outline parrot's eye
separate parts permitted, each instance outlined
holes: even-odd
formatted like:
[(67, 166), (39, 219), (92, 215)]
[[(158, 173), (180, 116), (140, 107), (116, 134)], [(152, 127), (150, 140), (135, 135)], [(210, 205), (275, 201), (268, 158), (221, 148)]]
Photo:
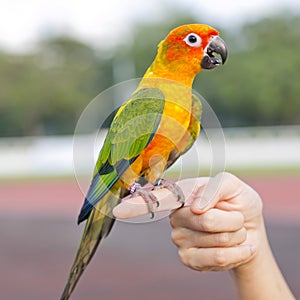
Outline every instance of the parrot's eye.
[(187, 35), (184, 40), (186, 44), (192, 47), (200, 47), (202, 42), (201, 37), (194, 33), (191, 33)]

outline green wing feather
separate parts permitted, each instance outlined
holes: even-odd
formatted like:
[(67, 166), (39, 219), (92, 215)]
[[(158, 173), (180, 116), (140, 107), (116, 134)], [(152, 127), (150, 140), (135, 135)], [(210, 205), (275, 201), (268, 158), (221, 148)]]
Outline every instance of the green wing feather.
[(114, 118), (98, 159), (95, 171), (97, 172), (106, 161), (107, 161), (113, 166), (119, 161), (123, 159), (131, 159), (141, 153), (152, 139), (158, 127), (164, 107), (164, 95), (158, 88), (146, 88), (140, 90), (133, 94), (130, 100), (121, 107)]

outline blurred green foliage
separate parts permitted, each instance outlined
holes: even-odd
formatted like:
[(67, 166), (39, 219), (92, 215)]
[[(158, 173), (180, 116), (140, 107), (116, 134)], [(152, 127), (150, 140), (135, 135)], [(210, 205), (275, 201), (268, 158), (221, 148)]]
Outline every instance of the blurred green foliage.
[[(68, 37), (54, 37), (42, 41), (34, 53), (21, 55), (2, 52), (0, 58), (0, 136), (16, 136), (50, 134), (72, 134), (78, 118), (85, 107), (98, 93), (120, 81), (142, 76), (156, 54), (156, 46), (173, 27), (183, 24), (197, 21), (189, 16), (173, 15), (162, 23), (150, 24), (139, 24), (135, 26), (132, 42), (114, 49), (109, 53), (105, 50), (97, 49)], [(289, 14), (260, 20), (252, 24), (247, 24), (237, 30), (220, 30), (229, 48), (229, 59), (225, 66), (211, 72), (205, 70), (197, 77), (194, 88), (204, 96), (216, 112), (223, 126), (242, 126), (296, 124), (300, 124), (300, 18)], [(109, 103), (102, 111), (112, 109)]]

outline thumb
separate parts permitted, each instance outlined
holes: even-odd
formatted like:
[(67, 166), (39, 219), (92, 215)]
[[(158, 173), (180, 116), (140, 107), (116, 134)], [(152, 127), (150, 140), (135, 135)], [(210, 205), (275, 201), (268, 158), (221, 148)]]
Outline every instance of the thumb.
[(213, 195), (213, 191), (214, 189), (210, 186), (212, 185), (207, 184), (207, 185), (199, 187), (198, 188), (198, 189), (194, 191), (192, 196), (193, 200), (190, 206), (191, 211), (195, 214), (201, 214), (205, 212), (211, 208), (215, 206), (218, 201), (218, 197), (217, 197)]
[(236, 188), (236, 180), (231, 180), (236, 177), (232, 175), (228, 173), (222, 172), (214, 177), (210, 178), (206, 185), (202, 186), (198, 186), (200, 187), (194, 191), (194, 199), (192, 203), (190, 208), (193, 213), (197, 214), (201, 214), (205, 212), (211, 208), (216, 206), (219, 201), (227, 200), (232, 197)]

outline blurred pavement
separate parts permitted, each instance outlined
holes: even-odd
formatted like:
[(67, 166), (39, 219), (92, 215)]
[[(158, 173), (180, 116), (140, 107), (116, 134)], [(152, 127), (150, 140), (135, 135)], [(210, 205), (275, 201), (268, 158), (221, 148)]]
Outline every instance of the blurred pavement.
[[(0, 258), (0, 298), (7, 300), (28, 299), (32, 300), (39, 299), (48, 300), (58, 299), (66, 280), (68, 272), (77, 248), (83, 227), (76, 225), (77, 214), (82, 202), (82, 195), (74, 180), (55, 180), (51, 181), (0, 182), (0, 205), (1, 209), (0, 228), (1, 249)], [(217, 272), (199, 273), (186, 268), (179, 262), (176, 249), (170, 239), (170, 228), (167, 217), (161, 221), (145, 224), (130, 224), (118, 221), (110, 236), (103, 241), (96, 254), (79, 283), (73, 295), (72, 300), (115, 299), (131, 300), (146, 299), (182, 300), (183, 298), (217, 300), (236, 299), (233, 283), (229, 272)], [(299, 237), (300, 223), (300, 204), (298, 195), (300, 176), (252, 177), (243, 178), (263, 196), (268, 231), (272, 247), (284, 274), (297, 298), (300, 298), (300, 241)]]

